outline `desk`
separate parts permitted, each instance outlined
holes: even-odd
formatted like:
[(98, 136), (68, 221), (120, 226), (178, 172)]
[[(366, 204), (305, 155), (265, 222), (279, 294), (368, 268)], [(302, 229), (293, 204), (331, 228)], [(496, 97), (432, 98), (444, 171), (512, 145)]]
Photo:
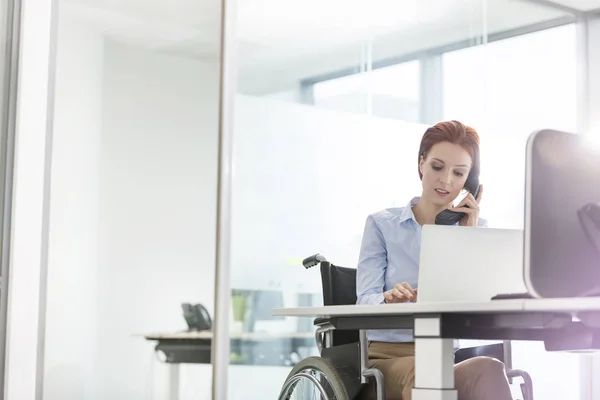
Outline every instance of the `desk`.
[(453, 343), (455, 339), (506, 340), (543, 340), (548, 350), (600, 349), (600, 298), (584, 298), (579, 299), (552, 299), (500, 300), (481, 302), (447, 303), (424, 303), (335, 306), (273, 309), (273, 316), (319, 317), (330, 318), (333, 326), (337, 329), (414, 329), (416, 351), (415, 364), (415, 387), (412, 400), (457, 400), (454, 384), (454, 372)]
[[(179, 398), (179, 383), (180, 377), (179, 364), (211, 364), (211, 346), (213, 335), (211, 331), (184, 331), (180, 332), (158, 333), (141, 335), (147, 340), (158, 342), (154, 351), (165, 353), (165, 361), (170, 365), (170, 378), (169, 398), (175, 400)], [(242, 354), (243, 347), (248, 346), (251, 352), (259, 345), (270, 349), (274, 353), (278, 353), (273, 357), (263, 357), (261, 365), (271, 365), (286, 366), (283, 352), (298, 352), (301, 347), (316, 347), (315, 335), (311, 332), (298, 333), (243, 332), (245, 333), (234, 333), (230, 335), (232, 353)], [(249, 363), (242, 359), (232, 359), (229, 364), (241, 365), (245, 364), (256, 365), (253, 357)]]

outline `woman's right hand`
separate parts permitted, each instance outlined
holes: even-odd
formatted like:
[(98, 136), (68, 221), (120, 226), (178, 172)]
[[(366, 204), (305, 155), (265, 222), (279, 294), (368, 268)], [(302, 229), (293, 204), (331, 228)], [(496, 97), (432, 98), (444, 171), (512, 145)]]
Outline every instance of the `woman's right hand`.
[(405, 303), (410, 301), (417, 302), (417, 289), (413, 289), (407, 282), (403, 282), (395, 285), (391, 290), (384, 292), (385, 303)]

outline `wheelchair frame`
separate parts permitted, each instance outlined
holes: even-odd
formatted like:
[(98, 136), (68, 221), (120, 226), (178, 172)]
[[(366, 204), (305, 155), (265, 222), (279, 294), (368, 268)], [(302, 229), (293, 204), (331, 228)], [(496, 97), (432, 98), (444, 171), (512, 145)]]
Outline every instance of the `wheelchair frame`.
[[(359, 361), (358, 359), (360, 384), (357, 389), (360, 390), (361, 386), (368, 383), (367, 378), (374, 378), (376, 386), (376, 400), (385, 400), (385, 390), (383, 373), (378, 368), (368, 368), (368, 343), (366, 334), (366, 330), (359, 330), (359, 340), (358, 345)], [(339, 362), (335, 354), (347, 349), (343, 348), (348, 345), (332, 346), (332, 332), (336, 329), (328, 320), (320, 323), (315, 335), (320, 356), (325, 359), (323, 349), (336, 349), (330, 352), (330, 358), (328, 358), (334, 365)]]

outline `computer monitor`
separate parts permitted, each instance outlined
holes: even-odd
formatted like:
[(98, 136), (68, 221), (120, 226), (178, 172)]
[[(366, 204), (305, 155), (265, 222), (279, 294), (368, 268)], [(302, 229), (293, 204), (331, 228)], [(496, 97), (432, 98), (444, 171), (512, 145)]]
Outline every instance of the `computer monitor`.
[(586, 136), (552, 130), (541, 130), (533, 133), (528, 140), (526, 158), (525, 221), (524, 234), (524, 279), (529, 293), (535, 297), (546, 298), (600, 296), (600, 219), (600, 149)]

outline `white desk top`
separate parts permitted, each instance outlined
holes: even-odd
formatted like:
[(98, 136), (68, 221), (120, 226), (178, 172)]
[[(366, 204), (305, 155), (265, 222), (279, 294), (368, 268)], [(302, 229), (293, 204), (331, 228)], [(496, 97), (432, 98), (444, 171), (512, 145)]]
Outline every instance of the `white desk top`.
[(491, 313), (536, 311), (541, 312), (563, 312), (600, 311), (600, 297), (592, 298), (537, 299), (530, 299), (492, 300), (485, 302), (443, 303), (416, 303), (394, 304), (364, 305), (325, 306), (317, 307), (281, 308), (273, 308), (272, 315), (277, 316), (318, 317), (394, 315), (407, 315), (433, 313)]
[[(232, 333), (229, 338), (233, 339), (252, 340), (254, 341), (280, 339), (314, 339), (314, 333), (310, 332), (296, 333), (280, 333), (258, 332), (245, 332), (243, 333)], [(183, 331), (181, 332), (158, 333), (152, 334), (148, 334), (142, 335), (148, 340), (178, 339), (197, 340), (203, 340), (212, 339), (214, 333), (210, 331)]]

